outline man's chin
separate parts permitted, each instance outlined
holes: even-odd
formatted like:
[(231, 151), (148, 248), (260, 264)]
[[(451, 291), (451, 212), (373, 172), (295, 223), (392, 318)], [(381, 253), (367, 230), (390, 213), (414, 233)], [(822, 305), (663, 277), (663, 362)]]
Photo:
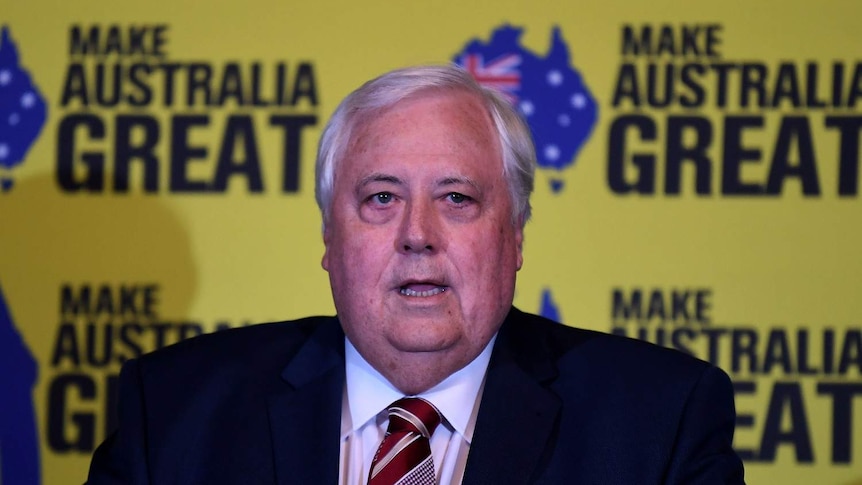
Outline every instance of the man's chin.
[(409, 335), (393, 335), (388, 339), (390, 344), (394, 349), (403, 354), (414, 354), (443, 353), (451, 350), (460, 339), (460, 335), (441, 335), (436, 332), (432, 332), (422, 335), (416, 335), (414, 331)]

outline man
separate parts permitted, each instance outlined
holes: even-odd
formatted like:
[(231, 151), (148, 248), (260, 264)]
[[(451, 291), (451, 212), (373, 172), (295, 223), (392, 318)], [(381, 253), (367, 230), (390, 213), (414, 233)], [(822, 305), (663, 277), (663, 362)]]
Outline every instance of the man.
[[(417, 475), (445, 484), (594, 483), (742, 483), (742, 464), (731, 448), (735, 415), (730, 381), (720, 370), (690, 357), (641, 342), (563, 326), (512, 308), (515, 276), (522, 264), (523, 227), (529, 216), (535, 161), (528, 130), (505, 100), (477, 85), (465, 72), (453, 67), (418, 67), (391, 72), (362, 86), (342, 102), (323, 133), (318, 154), (316, 195), (324, 221), (324, 267), (329, 273), (338, 318), (314, 318), (252, 327), (200, 337), (126, 363), (121, 375), (120, 429), (95, 452), (90, 474), (91, 483), (238, 483), (361, 484), (391, 475), (405, 483), (422, 483)], [(418, 450), (415, 468), (392, 472), (401, 456)], [(423, 398), (386, 409), (405, 395)], [(396, 428), (409, 421), (416, 426), (406, 431)]]

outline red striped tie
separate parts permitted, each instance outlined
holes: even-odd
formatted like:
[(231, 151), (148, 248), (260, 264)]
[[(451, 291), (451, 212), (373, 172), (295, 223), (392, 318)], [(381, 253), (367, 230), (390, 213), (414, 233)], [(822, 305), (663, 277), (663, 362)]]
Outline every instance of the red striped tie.
[(394, 403), (388, 408), (389, 416), (389, 425), (385, 436), (373, 460), (368, 481), (369, 485), (429, 485), (437, 483), (431, 453), (429, 439), (441, 420), (440, 414), (432, 404), (420, 398), (402, 398)]

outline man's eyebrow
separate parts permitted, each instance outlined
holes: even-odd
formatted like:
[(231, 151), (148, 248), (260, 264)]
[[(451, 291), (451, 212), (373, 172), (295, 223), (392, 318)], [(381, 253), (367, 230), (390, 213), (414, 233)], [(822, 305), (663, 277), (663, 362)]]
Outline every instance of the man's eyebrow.
[(368, 185), (373, 183), (382, 182), (389, 183), (397, 185), (404, 185), (404, 181), (397, 177), (393, 175), (375, 172), (364, 177), (360, 179), (357, 185), (358, 188), (364, 187)]
[(444, 186), (463, 185), (469, 185), (479, 192), (480, 188), (478, 183), (472, 179), (468, 177), (462, 176), (455, 176), (451, 177), (447, 177), (440, 179), (437, 183), (438, 186)]

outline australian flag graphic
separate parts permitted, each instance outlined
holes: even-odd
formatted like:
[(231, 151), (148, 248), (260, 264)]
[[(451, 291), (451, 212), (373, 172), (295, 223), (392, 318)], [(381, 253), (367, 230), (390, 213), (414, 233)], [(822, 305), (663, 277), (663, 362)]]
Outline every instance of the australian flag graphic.
[[(561, 171), (574, 165), (577, 154), (590, 135), (597, 119), (597, 104), (578, 70), (572, 65), (569, 49), (558, 27), (553, 30), (549, 52), (544, 58), (525, 49), (518, 43), (523, 30), (507, 24), (496, 29), (487, 43), (477, 39), (471, 41), (453, 58), (454, 62), (468, 70), (480, 84), (498, 90), (514, 104), (527, 121), (534, 137), (539, 168)], [(551, 187), (554, 192), (558, 192), (564, 188), (560, 178), (552, 177)]]

